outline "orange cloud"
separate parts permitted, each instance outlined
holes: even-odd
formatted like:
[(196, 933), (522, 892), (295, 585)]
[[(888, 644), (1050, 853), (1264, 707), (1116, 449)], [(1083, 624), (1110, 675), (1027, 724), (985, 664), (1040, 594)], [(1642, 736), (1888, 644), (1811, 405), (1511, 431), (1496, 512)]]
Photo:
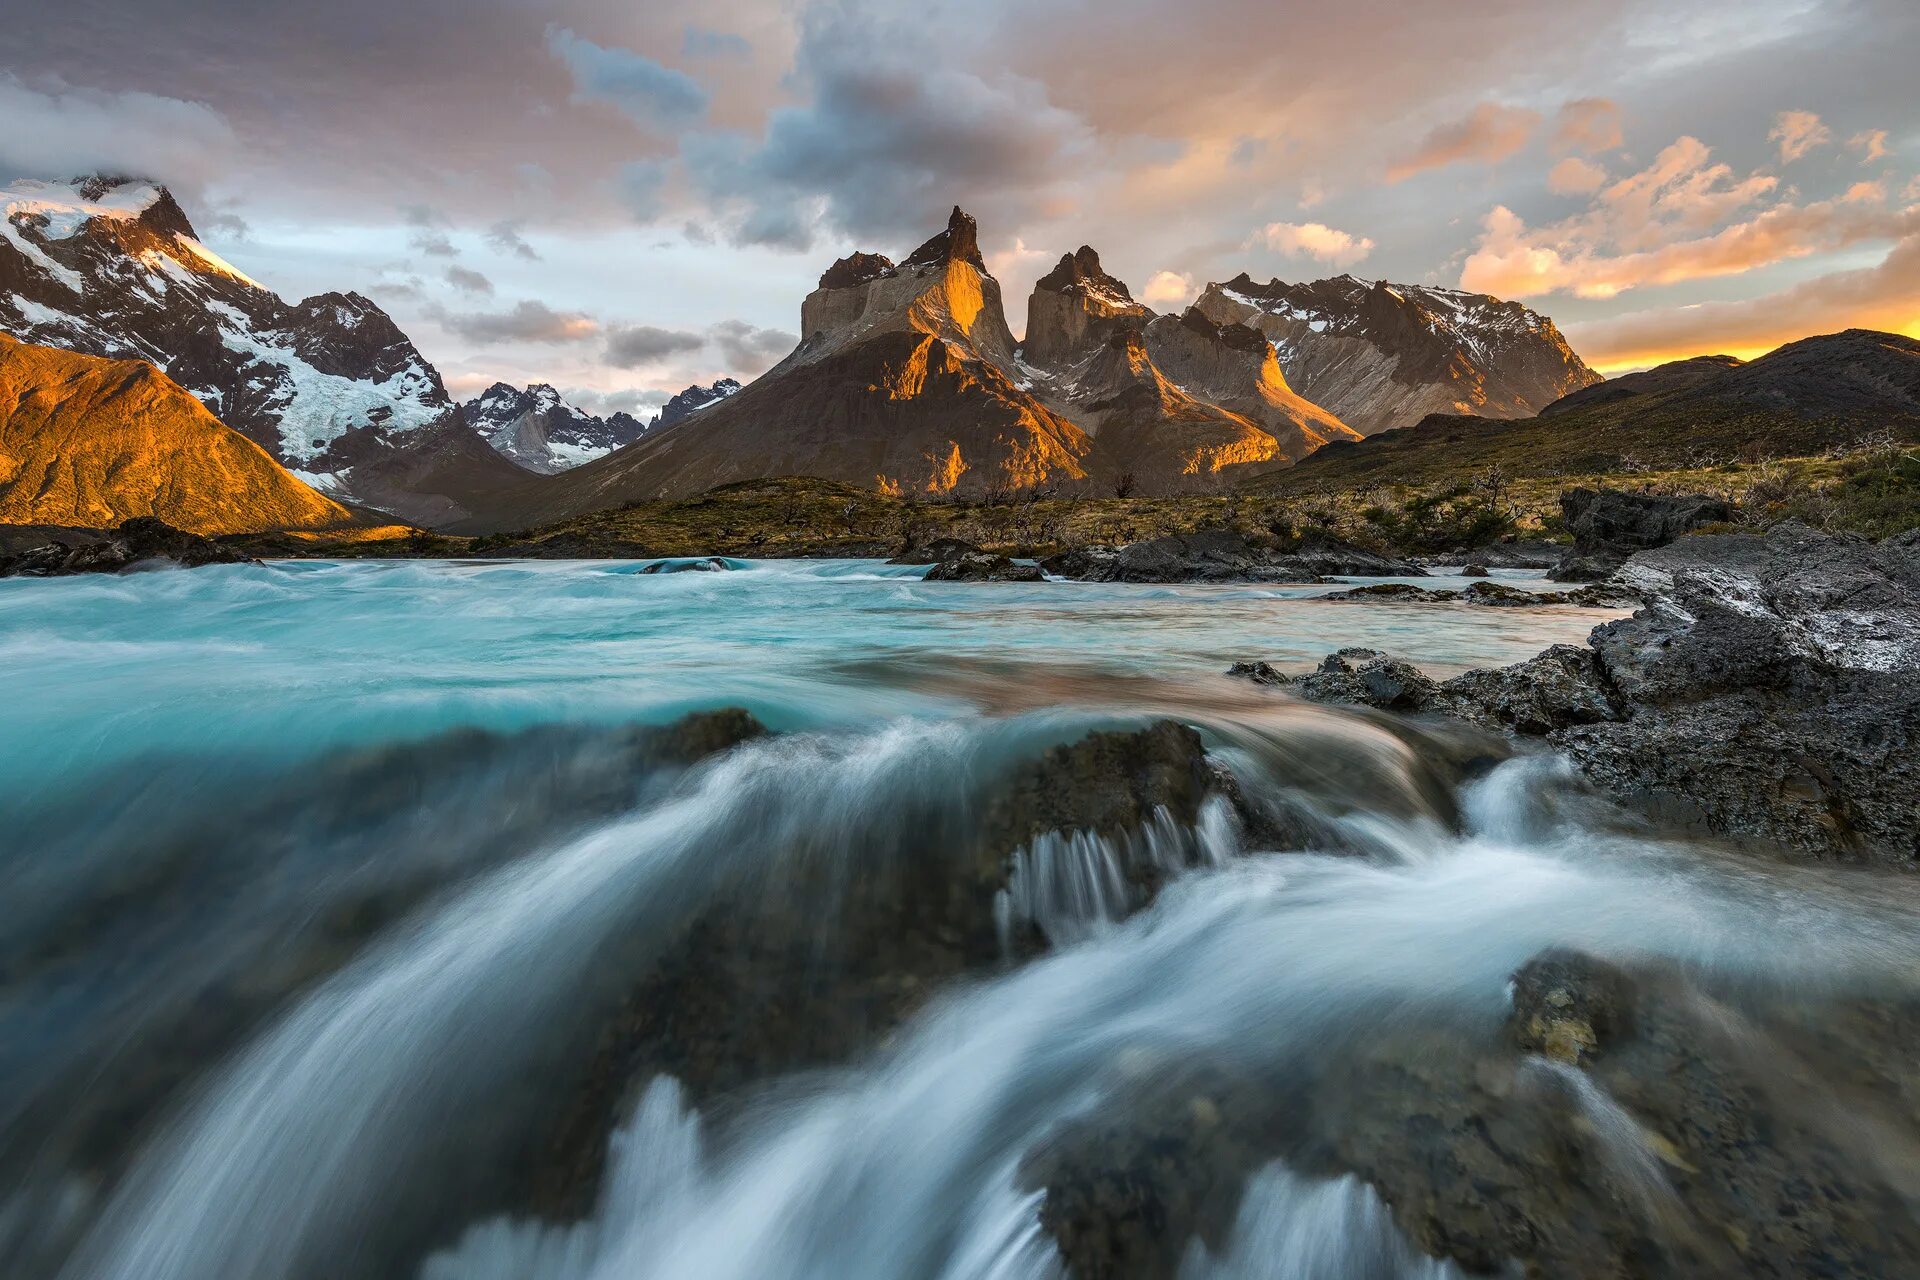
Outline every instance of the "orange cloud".
[(1862, 165), (1873, 163), (1889, 154), (1887, 145), (1888, 131), (1883, 128), (1857, 133), (1846, 143), (1849, 149), (1862, 152)]
[(1420, 172), (1467, 161), (1496, 164), (1517, 152), (1528, 140), (1541, 120), (1538, 112), (1483, 101), (1464, 119), (1432, 128), (1412, 154), (1389, 168), (1385, 177), (1393, 184)]
[(1576, 152), (1595, 154), (1618, 149), (1623, 143), (1622, 111), (1616, 103), (1603, 98), (1587, 98), (1568, 102), (1561, 109), (1558, 115), (1553, 143), (1554, 150), (1559, 153)]
[(1463, 266), (1461, 287), (1518, 299), (1565, 291), (1584, 298), (1611, 298), (1631, 289), (1739, 274), (1764, 266), (1875, 239), (1891, 239), (1920, 228), (1920, 209), (1890, 213), (1873, 194), (1860, 198), (1848, 197), (1804, 206), (1780, 205), (1710, 235), (1675, 241), (1655, 249), (1612, 255), (1592, 246), (1529, 230), (1519, 217), (1501, 205), (1487, 216), (1480, 245)]
[(1802, 110), (1792, 110), (1779, 113), (1767, 138), (1778, 143), (1782, 163), (1790, 163), (1801, 158), (1814, 149), (1831, 141), (1831, 133), (1817, 114)]
[(1563, 195), (1590, 194), (1601, 188), (1607, 181), (1607, 172), (1603, 166), (1580, 157), (1570, 156), (1557, 163), (1546, 177), (1549, 191)]
[(1375, 247), (1374, 241), (1317, 222), (1304, 223), (1273, 222), (1264, 227), (1255, 237), (1269, 248), (1292, 257), (1309, 257), (1340, 266), (1350, 266), (1367, 257)]
[(1878, 265), (1830, 273), (1762, 297), (1682, 308), (1632, 313), (1607, 320), (1567, 325), (1568, 337), (1587, 360), (1602, 372), (1625, 370), (1698, 354), (1721, 353), (1750, 357), (1805, 336), (1853, 327), (1874, 328), (1920, 338), (1920, 230), (1900, 239)]

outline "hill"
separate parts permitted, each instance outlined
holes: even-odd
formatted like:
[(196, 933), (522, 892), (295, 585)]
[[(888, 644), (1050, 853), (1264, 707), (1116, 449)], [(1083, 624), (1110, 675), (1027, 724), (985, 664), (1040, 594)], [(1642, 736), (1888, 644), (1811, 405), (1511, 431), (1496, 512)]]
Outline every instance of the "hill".
[(207, 536), (275, 529), (343, 529), (358, 522), (349, 510), (298, 480), (257, 444), (224, 425), (172, 379), (145, 361), (104, 359), (23, 343), (0, 333), (0, 523), (108, 527), (134, 516), (157, 516), (176, 527)]
[(1723, 356), (1683, 361), (1582, 390), (1531, 419), (1500, 421), (1434, 414), (1415, 426), (1384, 432), (1357, 443), (1331, 444), (1286, 473), (1255, 479), (1250, 486), (1289, 492), (1463, 479), (1494, 467), (1511, 476), (1631, 472), (1637, 469), (1701, 466), (1743, 458), (1805, 456), (1848, 448), (1877, 435), (1904, 442), (1920, 439), (1920, 341), (1878, 331), (1852, 330), (1797, 341), (1744, 365)]

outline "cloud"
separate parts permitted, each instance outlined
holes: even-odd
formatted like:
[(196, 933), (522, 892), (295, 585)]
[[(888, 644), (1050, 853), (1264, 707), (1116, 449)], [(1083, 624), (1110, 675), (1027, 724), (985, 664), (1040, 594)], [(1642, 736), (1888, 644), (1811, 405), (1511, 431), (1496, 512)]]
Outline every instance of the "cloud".
[(773, 328), (759, 328), (738, 320), (727, 320), (714, 325), (710, 331), (710, 337), (729, 372), (752, 376), (763, 372), (789, 353), (799, 342), (796, 334)]
[(1817, 114), (1802, 110), (1792, 110), (1779, 113), (1767, 139), (1779, 143), (1779, 152), (1782, 163), (1791, 163), (1803, 157), (1814, 149), (1831, 141), (1831, 132)]
[(667, 329), (648, 325), (634, 325), (614, 329), (607, 334), (605, 357), (608, 363), (624, 368), (633, 368), (656, 364), (670, 356), (685, 354), (700, 350), (707, 344), (705, 338), (694, 332)]
[(601, 327), (590, 317), (577, 312), (558, 311), (538, 301), (523, 300), (504, 312), (439, 313), (435, 316), (450, 333), (477, 343), (523, 342), (545, 344), (562, 344), (584, 341), (596, 335)]
[(1308, 257), (1342, 267), (1352, 265), (1366, 258), (1375, 247), (1374, 241), (1317, 222), (1307, 223), (1273, 222), (1256, 233), (1255, 239), (1264, 242), (1268, 248), (1291, 257)]
[(963, 203), (987, 222), (1017, 221), (1070, 203), (1094, 146), (1094, 133), (1080, 117), (1053, 104), (1043, 84), (997, 69), (975, 73), (938, 43), (939, 31), (883, 11), (842, 4), (802, 9), (801, 37), (787, 82), (803, 100), (770, 111), (761, 137), (715, 131), (683, 139), (681, 153), (686, 170), (735, 243), (805, 250), (825, 228), (864, 238), (915, 239), (931, 233), (952, 204)]
[(1142, 300), (1149, 304), (1170, 307), (1180, 307), (1191, 301), (1197, 294), (1192, 274), (1178, 273), (1168, 270), (1162, 270), (1154, 273), (1147, 281), (1142, 292)]
[(1587, 98), (1570, 101), (1563, 106), (1557, 116), (1552, 146), (1556, 153), (1574, 152), (1596, 154), (1614, 150), (1623, 145), (1623, 124), (1621, 107), (1605, 98)]
[(1581, 157), (1569, 156), (1556, 164), (1548, 173), (1547, 186), (1553, 193), (1562, 195), (1591, 194), (1606, 184), (1608, 174), (1603, 166)]
[(223, 116), (205, 103), (144, 93), (97, 90), (56, 83), (35, 90), (10, 73), (0, 74), (0, 176), (59, 178), (94, 172), (138, 174), (194, 192), (220, 174), (238, 150), (234, 132)]
[(689, 25), (682, 34), (682, 56), (691, 59), (745, 59), (751, 56), (752, 47), (749, 41), (740, 35)]
[(490, 279), (480, 272), (458, 265), (450, 265), (445, 270), (444, 277), (449, 284), (463, 292), (476, 295), (491, 296), (495, 289)]
[(1751, 355), (1809, 335), (1859, 326), (1915, 335), (1920, 325), (1920, 228), (1918, 224), (1874, 266), (1828, 273), (1760, 297), (1705, 303), (1694, 307), (1630, 313), (1604, 320), (1568, 326), (1569, 336), (1585, 357), (1601, 366), (1620, 367), (1651, 364), (1691, 355), (1722, 351)]
[(1739, 274), (1778, 262), (1844, 248), (1864, 241), (1895, 238), (1920, 225), (1920, 211), (1889, 212), (1872, 191), (1802, 206), (1782, 203), (1709, 235), (1679, 239), (1652, 249), (1621, 253), (1563, 234), (1563, 229), (1530, 230), (1512, 210), (1499, 205), (1486, 216), (1479, 244), (1463, 265), (1460, 286), (1515, 299), (1565, 291), (1584, 298), (1611, 298), (1635, 288)]
[(403, 208), (403, 214), (408, 224), (414, 228), (409, 237), (409, 246), (413, 251), (430, 256), (451, 258), (459, 256), (460, 252), (443, 230), (448, 224), (446, 217), (437, 210), (425, 205), (414, 205)]
[(615, 413), (624, 412), (644, 419), (653, 416), (671, 397), (671, 393), (663, 390), (626, 388), (611, 390), (600, 390), (570, 387), (562, 390), (563, 398), (569, 403), (598, 416), (609, 416)]
[(1423, 171), (1469, 161), (1492, 165), (1508, 158), (1525, 145), (1541, 118), (1532, 110), (1485, 102), (1478, 104), (1466, 118), (1432, 128), (1412, 154), (1388, 168), (1387, 182), (1396, 183)]
[(489, 247), (503, 254), (510, 254), (524, 260), (539, 261), (541, 256), (521, 235), (519, 225), (510, 219), (494, 223), (486, 232), (484, 238)]
[(567, 67), (574, 81), (574, 102), (608, 102), (642, 125), (667, 130), (698, 122), (706, 113), (711, 95), (695, 78), (631, 50), (601, 46), (558, 24), (546, 28), (547, 49)]
[(1871, 164), (1885, 157), (1890, 152), (1887, 146), (1888, 132), (1885, 128), (1859, 132), (1848, 140), (1847, 147), (1862, 153), (1861, 164)]

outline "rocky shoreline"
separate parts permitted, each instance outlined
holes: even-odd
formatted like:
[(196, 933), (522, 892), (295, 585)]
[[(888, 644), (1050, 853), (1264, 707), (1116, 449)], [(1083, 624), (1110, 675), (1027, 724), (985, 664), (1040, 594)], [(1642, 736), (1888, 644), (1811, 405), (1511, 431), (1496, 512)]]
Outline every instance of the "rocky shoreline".
[(1566, 756), (1594, 788), (1665, 824), (1789, 856), (1911, 867), (1920, 862), (1915, 800), (1920, 787), (1920, 535), (1912, 532), (1875, 543), (1787, 524), (1761, 534), (1705, 534), (1632, 555), (1605, 585), (1643, 602), (1634, 616), (1596, 628), (1586, 648), (1559, 646), (1517, 665), (1436, 682), (1408, 662), (1373, 650), (1346, 649), (1328, 656), (1315, 672), (1290, 677), (1258, 661), (1238, 664), (1229, 673), (1319, 702), (1358, 704), (1385, 711), (1449, 717), (1543, 741)]

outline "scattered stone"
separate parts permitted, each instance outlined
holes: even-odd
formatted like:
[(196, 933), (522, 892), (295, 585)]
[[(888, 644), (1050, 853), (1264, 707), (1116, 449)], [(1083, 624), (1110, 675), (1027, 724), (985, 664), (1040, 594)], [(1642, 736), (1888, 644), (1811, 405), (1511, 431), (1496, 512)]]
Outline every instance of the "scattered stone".
[(1479, 563), (1470, 563), (1461, 568), (1461, 575), (1467, 577), (1484, 578), (1489, 576), (1489, 571), (1486, 565)]
[(1270, 686), (1281, 686), (1291, 683), (1291, 678), (1264, 661), (1253, 662), (1237, 662), (1231, 665), (1225, 674), (1232, 678), (1244, 679), (1259, 685)]
[(0, 558), (0, 577), (52, 577), (94, 573), (117, 573), (138, 568), (180, 567), (191, 568), (214, 564), (259, 564), (258, 560), (234, 548), (176, 528), (153, 516), (129, 518), (105, 536), (91, 542), (56, 537), (37, 547)]

